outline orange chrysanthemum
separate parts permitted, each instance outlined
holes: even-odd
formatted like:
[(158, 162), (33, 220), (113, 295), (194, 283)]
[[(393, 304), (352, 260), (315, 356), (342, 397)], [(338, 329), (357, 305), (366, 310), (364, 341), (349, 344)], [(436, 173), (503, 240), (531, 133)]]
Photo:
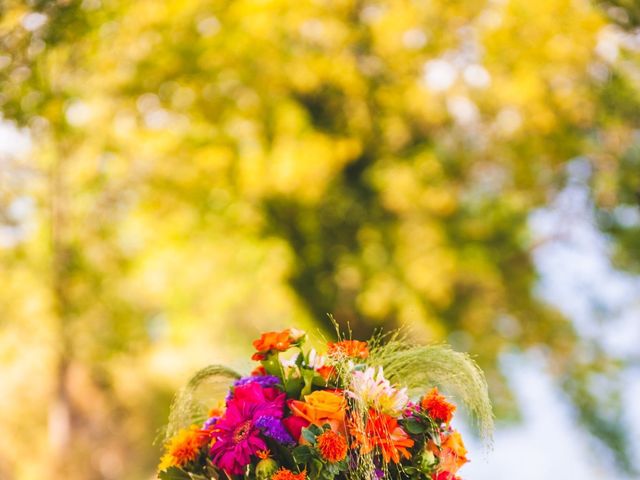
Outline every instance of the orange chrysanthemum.
[(435, 387), (422, 399), (421, 404), (422, 408), (434, 419), (448, 424), (451, 422), (456, 406), (448, 402), (444, 396), (439, 393), (437, 387)]
[(262, 334), (260, 338), (254, 341), (253, 344), (256, 350), (252, 357), (253, 360), (263, 360), (270, 351), (276, 351), (283, 352), (287, 350), (291, 347), (291, 331), (287, 329), (281, 332), (267, 332)]
[(350, 423), (350, 432), (356, 443), (360, 445), (361, 450), (364, 454), (369, 453), (374, 449), (378, 449), (381, 453), (385, 462), (390, 462), (399, 463), (401, 455), (408, 459), (411, 455), (408, 449), (414, 445), (414, 442), (408, 435), (399, 425), (397, 419), (388, 415), (378, 412), (374, 410), (370, 410), (366, 425), (362, 426), (362, 421), (355, 420)]
[(352, 340), (345, 340), (328, 344), (328, 355), (339, 353), (348, 357), (364, 359), (369, 356), (369, 351), (367, 342)]
[(348, 448), (346, 440), (343, 435), (329, 430), (327, 430), (316, 438), (316, 445), (322, 457), (326, 460), (332, 463), (338, 462), (342, 460), (346, 457)]
[(303, 471), (297, 474), (293, 473), (292, 471), (287, 469), (283, 467), (276, 472), (271, 478), (271, 480), (306, 480), (306, 471)]
[(201, 430), (196, 426), (192, 426), (191, 428), (182, 430), (165, 445), (165, 453), (161, 460), (158, 470), (162, 471), (172, 466), (177, 466), (181, 467), (192, 461), (196, 460), (202, 448), (209, 443), (211, 437), (208, 432)]

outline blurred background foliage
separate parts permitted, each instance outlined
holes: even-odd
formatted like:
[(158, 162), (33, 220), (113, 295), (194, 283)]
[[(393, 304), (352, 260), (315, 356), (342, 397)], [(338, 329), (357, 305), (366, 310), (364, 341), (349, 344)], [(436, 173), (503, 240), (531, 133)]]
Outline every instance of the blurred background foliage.
[[(640, 11), (635, 1), (539, 0), (431, 0), (298, 0), (136, 0), (4, 0), (0, 5), (0, 109), (5, 127), (31, 139), (24, 149), (4, 136), (0, 163), (0, 366), (2, 372), (0, 478), (151, 479), (159, 449), (151, 443), (164, 420), (173, 391), (199, 366), (222, 361), (246, 370), (249, 341), (262, 330), (293, 325), (330, 332), (327, 312), (365, 337), (376, 327), (407, 326), (418, 341), (446, 341), (477, 356), (488, 377), (499, 419), (516, 419), (519, 412), (499, 365), (500, 354), (539, 347), (587, 431), (603, 439), (621, 469), (632, 470), (620, 408), (618, 374), (638, 359), (611, 358), (597, 341), (580, 338), (570, 321), (536, 295), (537, 273), (531, 257), (542, 241), (531, 234), (528, 215), (551, 202), (568, 183), (568, 162), (579, 157), (590, 166), (589, 185), (598, 225), (615, 246), (612, 259), (622, 269), (640, 273), (639, 33)], [(596, 388), (604, 375), (612, 388)]]

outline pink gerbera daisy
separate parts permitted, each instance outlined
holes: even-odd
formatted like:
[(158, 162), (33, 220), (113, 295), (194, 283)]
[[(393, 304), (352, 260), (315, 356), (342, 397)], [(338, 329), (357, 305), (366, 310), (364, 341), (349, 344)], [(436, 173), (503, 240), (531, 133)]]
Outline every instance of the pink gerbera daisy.
[(234, 388), (233, 396), (227, 403), (225, 414), (215, 425), (212, 435), (215, 441), (211, 449), (212, 460), (215, 465), (232, 475), (243, 474), (245, 468), (251, 461), (251, 457), (259, 451), (268, 448), (261, 433), (269, 434), (267, 429), (270, 424), (277, 423), (279, 427), (282, 418), (285, 399), (285, 394), (276, 388), (264, 388), (255, 382)]

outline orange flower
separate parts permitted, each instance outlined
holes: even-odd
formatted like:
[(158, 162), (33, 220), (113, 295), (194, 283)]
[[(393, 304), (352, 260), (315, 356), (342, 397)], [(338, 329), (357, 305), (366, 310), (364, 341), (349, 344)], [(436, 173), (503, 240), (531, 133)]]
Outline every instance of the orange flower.
[(287, 350), (291, 347), (291, 333), (289, 329), (287, 329), (281, 332), (271, 332), (263, 333), (260, 338), (254, 341), (253, 345), (257, 351), (252, 357), (253, 360), (263, 360), (270, 351), (276, 351), (283, 352)]
[(449, 424), (452, 419), (454, 411), (456, 410), (456, 406), (448, 402), (444, 396), (439, 393), (437, 387), (435, 387), (422, 399), (421, 404), (422, 408), (427, 411), (430, 416), (436, 420)]
[(266, 450), (259, 450), (256, 452), (256, 456), (262, 460), (264, 460), (270, 458), (271, 454), (270, 450), (268, 449), (264, 449)]
[(330, 381), (329, 380), (335, 373), (335, 367), (331, 366), (324, 365), (316, 370), (319, 375), (326, 381)]
[(410, 458), (411, 454), (407, 449), (413, 446), (414, 442), (402, 428), (398, 424), (397, 419), (388, 415), (378, 412), (374, 410), (370, 410), (366, 424), (363, 428), (362, 423), (357, 421), (350, 423), (350, 432), (356, 443), (360, 444), (362, 453), (369, 453), (375, 448), (379, 449), (386, 463), (392, 462), (399, 463), (401, 454), (404, 458)]
[(162, 458), (158, 468), (160, 472), (172, 466), (177, 466), (181, 467), (192, 461), (196, 460), (202, 448), (207, 445), (211, 437), (208, 432), (200, 430), (197, 426), (193, 425), (190, 429), (183, 429), (166, 444), (165, 449), (165, 453)]
[(224, 413), (225, 409), (223, 405), (219, 405), (210, 409), (208, 416), (209, 418), (214, 417), (220, 417), (224, 415)]
[(328, 355), (337, 354), (344, 355), (348, 357), (366, 359), (369, 355), (369, 351), (367, 342), (352, 340), (345, 340), (328, 344)]
[(287, 469), (283, 467), (274, 474), (271, 478), (271, 480), (306, 480), (306, 471), (303, 471), (297, 474), (293, 473), (292, 471)]
[(440, 460), (439, 469), (455, 474), (468, 460), (466, 456), (467, 452), (463, 442), (462, 437), (459, 432), (455, 431), (442, 440), (441, 451), (439, 456)]
[(289, 400), (289, 407), (295, 416), (301, 417), (314, 424), (320, 426), (329, 423), (334, 431), (343, 429), (346, 405), (346, 401), (343, 395), (334, 391), (324, 390), (319, 390), (305, 396), (305, 401)]
[(317, 437), (316, 441), (316, 445), (322, 457), (326, 460), (332, 463), (338, 462), (344, 459), (347, 453), (347, 443), (343, 435), (334, 432), (329, 429)]

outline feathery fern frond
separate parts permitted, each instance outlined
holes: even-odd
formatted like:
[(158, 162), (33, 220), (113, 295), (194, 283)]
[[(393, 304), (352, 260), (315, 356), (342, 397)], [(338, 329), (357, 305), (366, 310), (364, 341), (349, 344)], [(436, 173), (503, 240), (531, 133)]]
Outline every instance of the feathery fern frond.
[(174, 436), (178, 431), (195, 423), (200, 423), (205, 420), (208, 412), (218, 402), (224, 399), (232, 383), (240, 377), (238, 373), (224, 366), (218, 365), (211, 365), (200, 370), (192, 377), (188, 383), (176, 396), (170, 410), (169, 420), (165, 433), (165, 441)]
[(399, 336), (395, 336), (386, 343), (376, 343), (372, 349), (368, 364), (382, 366), (386, 377), (391, 381), (407, 388), (410, 394), (423, 394), (428, 387), (438, 386), (461, 401), (466, 408), (475, 418), (479, 433), (486, 442), (490, 443), (493, 430), (493, 413), (489, 397), (487, 384), (483, 372), (468, 354), (455, 351), (446, 345), (419, 346), (410, 344)]

